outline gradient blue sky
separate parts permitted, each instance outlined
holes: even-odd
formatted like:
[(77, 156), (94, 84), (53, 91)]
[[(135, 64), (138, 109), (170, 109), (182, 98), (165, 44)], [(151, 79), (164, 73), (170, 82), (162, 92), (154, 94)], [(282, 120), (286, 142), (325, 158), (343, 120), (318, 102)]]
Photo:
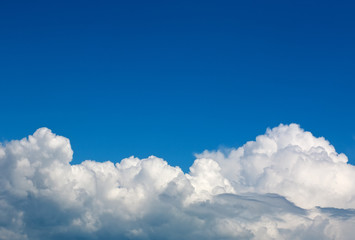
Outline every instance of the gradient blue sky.
[(45, 126), (70, 139), (74, 152), (74, 164), (86, 159), (118, 161), (132, 155), (143, 157), (154, 155), (164, 158), (172, 165), (179, 165), (185, 172), (194, 160), (193, 153), (221, 147), (237, 147), (265, 132), (266, 128), (294, 122), (317, 136), (323, 136), (331, 142), (339, 152), (343, 152), (349, 157), (351, 164), (355, 164), (355, 1), (148, 1), (85, 1), (0, 1), (0, 99), (1, 103), (0, 140), (4, 141), (23, 137), (33, 133), (37, 128)]

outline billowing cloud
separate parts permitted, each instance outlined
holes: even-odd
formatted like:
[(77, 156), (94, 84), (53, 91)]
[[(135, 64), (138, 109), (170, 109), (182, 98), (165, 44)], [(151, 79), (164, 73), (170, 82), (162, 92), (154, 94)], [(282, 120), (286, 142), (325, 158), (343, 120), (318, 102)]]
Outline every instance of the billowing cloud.
[(309, 132), (304, 131), (296, 124), (278, 126), (257, 137), (255, 141), (247, 142), (244, 146), (226, 151), (206, 151), (197, 155), (189, 173), (185, 173), (178, 167), (172, 167), (165, 160), (152, 156), (143, 160), (132, 157), (124, 159), (119, 163), (87, 161), (77, 165), (70, 165), (73, 153), (68, 139), (54, 134), (47, 128), (38, 129), (33, 135), (21, 140), (15, 140), (0, 146), (0, 239), (193, 239), (352, 239), (355, 233), (354, 227), (355, 221), (355, 167), (347, 163), (347, 157), (343, 154), (338, 154), (330, 143), (323, 138), (316, 138)]

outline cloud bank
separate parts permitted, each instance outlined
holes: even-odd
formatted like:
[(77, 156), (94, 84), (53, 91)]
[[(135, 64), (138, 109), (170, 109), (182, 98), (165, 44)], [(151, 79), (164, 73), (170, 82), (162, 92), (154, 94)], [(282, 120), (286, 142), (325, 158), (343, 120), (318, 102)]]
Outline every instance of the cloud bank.
[(225, 151), (206, 151), (197, 155), (189, 173), (185, 173), (178, 167), (171, 167), (165, 160), (152, 156), (143, 160), (132, 157), (124, 159), (119, 163), (87, 161), (77, 165), (70, 165), (73, 153), (68, 139), (54, 134), (48, 128), (41, 128), (27, 138), (12, 141), (0, 146), (0, 240), (49, 239), (353, 239), (355, 219), (355, 167), (347, 163), (348, 159), (344, 154), (338, 154), (330, 143), (323, 138), (318, 138), (294, 124), (267, 129), (266, 133), (238, 148)]

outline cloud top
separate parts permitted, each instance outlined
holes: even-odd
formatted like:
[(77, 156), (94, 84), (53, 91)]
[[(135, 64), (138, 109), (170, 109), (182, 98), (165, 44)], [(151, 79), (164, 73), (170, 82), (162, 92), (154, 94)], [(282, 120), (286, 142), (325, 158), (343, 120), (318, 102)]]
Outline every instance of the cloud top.
[(343, 154), (338, 154), (330, 143), (323, 138), (317, 138), (295, 124), (287, 125), (282, 124), (240, 147), (227, 152), (215, 151), (206, 151), (197, 155), (189, 173), (185, 173), (178, 167), (172, 167), (164, 160), (153, 156), (143, 159), (131, 157), (124, 159), (119, 163), (87, 161), (77, 165), (70, 165), (73, 153), (68, 139), (54, 134), (48, 128), (41, 128), (27, 138), (12, 141), (0, 147), (0, 239), (151, 239), (336, 239), (351, 239), (355, 232), (352, 227), (355, 222), (355, 185), (352, 180), (355, 175), (355, 167), (347, 163), (347, 157)]

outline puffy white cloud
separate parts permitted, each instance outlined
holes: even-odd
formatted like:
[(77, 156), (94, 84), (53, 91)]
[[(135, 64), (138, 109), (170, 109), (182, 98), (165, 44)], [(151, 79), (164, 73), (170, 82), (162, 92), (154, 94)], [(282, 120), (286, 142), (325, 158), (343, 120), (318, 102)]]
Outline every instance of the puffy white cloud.
[(347, 157), (336, 152), (333, 146), (323, 138), (316, 138), (310, 132), (306, 132), (295, 124), (278, 126), (237, 149), (230, 149), (227, 153), (219, 151), (206, 151), (198, 155), (189, 173), (183, 173), (180, 168), (170, 166), (165, 160), (152, 156), (143, 160), (132, 157), (124, 159), (119, 163), (87, 161), (77, 165), (70, 165), (73, 152), (68, 139), (54, 134), (47, 128), (38, 129), (32, 136), (0, 146), (0, 239), (195, 239), (351, 239), (354, 234), (355, 214), (355, 185), (352, 180), (355, 175), (355, 168), (347, 163)]
[(348, 158), (343, 154), (338, 154), (332, 145), (322, 137), (318, 138), (314, 137), (310, 132), (306, 132), (294, 123), (290, 125), (281, 125), (273, 130), (268, 129), (265, 135), (258, 136), (255, 141), (248, 142), (243, 146), (237, 149), (231, 149), (228, 154), (223, 154), (219, 151), (215, 152), (206, 151), (196, 156), (199, 158), (209, 158), (214, 159), (221, 167), (222, 175), (229, 179), (237, 192), (277, 193), (285, 197), (300, 207), (311, 208), (316, 206), (327, 207), (350, 208), (355, 208), (355, 186), (353, 179), (355, 172), (355, 167), (351, 165), (347, 164)]

